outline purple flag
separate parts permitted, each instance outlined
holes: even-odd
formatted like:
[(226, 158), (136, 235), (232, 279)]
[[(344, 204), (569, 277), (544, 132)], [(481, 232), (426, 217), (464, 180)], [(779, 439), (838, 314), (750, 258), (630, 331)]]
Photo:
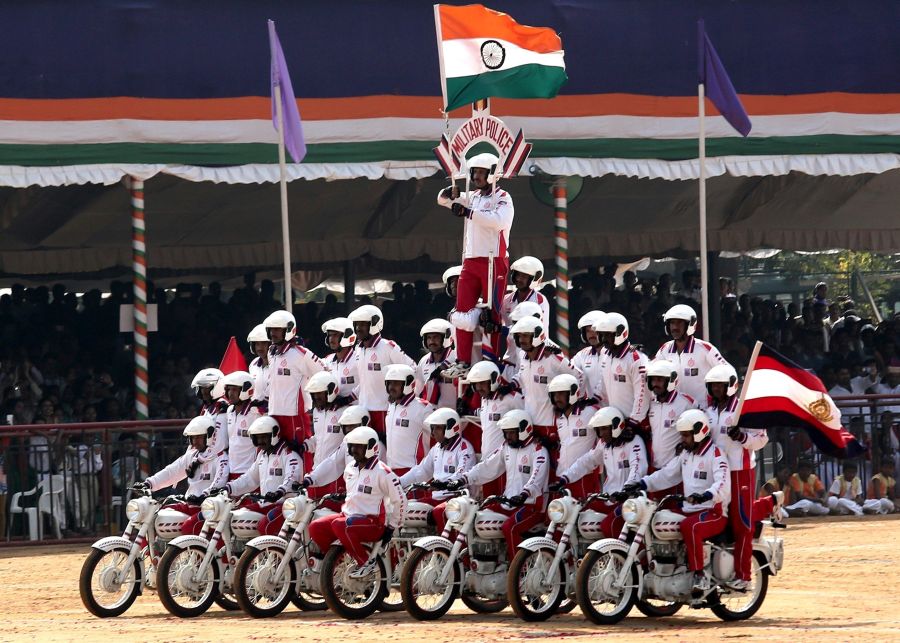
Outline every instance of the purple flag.
[(284, 145), (295, 163), (300, 163), (306, 155), (306, 149), (300, 116), (283, 52), (272, 20), (268, 20), (268, 25), (271, 56), (271, 80), (272, 116), (274, 128), (279, 131), (275, 91), (276, 85), (281, 87), (281, 100), (284, 123)]
[(698, 20), (699, 69), (699, 82), (705, 85), (706, 94), (729, 124), (745, 138), (750, 132), (752, 125), (728, 75), (709, 38), (705, 31), (704, 20)]

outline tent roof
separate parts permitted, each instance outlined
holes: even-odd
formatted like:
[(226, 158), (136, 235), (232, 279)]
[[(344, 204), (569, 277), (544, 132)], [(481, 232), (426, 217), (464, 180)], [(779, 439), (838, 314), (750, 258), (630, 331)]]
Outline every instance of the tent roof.
[[(820, 178), (799, 173), (766, 177), (719, 176), (708, 181), (709, 250), (743, 251), (764, 247), (810, 250), (837, 248), (900, 251), (897, 205), (900, 201), (900, 169), (878, 174)], [(447, 183), (438, 177), (403, 181), (352, 179), (324, 188), (321, 182), (298, 181), (289, 184), (293, 268), (337, 270), (343, 261), (364, 257), (379, 264), (382, 273), (435, 270), (458, 261), (461, 249), (461, 223), (434, 202), (437, 191)], [(278, 188), (271, 185), (213, 185), (159, 175), (145, 184), (149, 275), (153, 278), (198, 273), (225, 275), (277, 267), (281, 260)], [(131, 270), (129, 195), (121, 186), (86, 185), (49, 188), (0, 189), (0, 275), (65, 275), (82, 278)], [(573, 266), (595, 263), (597, 257), (661, 256), (698, 251), (696, 182), (609, 176), (586, 179), (581, 194), (569, 207), (569, 255)], [(532, 196), (528, 177), (503, 182), (517, 206), (510, 253), (535, 255), (550, 262), (554, 254), (552, 209)]]

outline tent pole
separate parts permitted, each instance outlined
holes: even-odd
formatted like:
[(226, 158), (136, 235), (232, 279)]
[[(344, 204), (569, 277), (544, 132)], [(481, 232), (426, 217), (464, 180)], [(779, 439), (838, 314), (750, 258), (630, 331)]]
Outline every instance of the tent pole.
[(701, 288), (701, 311), (703, 340), (710, 341), (709, 296), (707, 234), (706, 189), (706, 178), (705, 119), (705, 88), (703, 83), (698, 83), (699, 145), (699, 213)]
[(281, 86), (279, 82), (274, 85), (279, 137), (278, 152), (280, 175), (280, 194), (284, 281), (284, 309), (292, 313), (293, 299), (291, 276), (290, 237), (289, 228), (287, 186), (283, 110), (281, 98)]
[[(144, 181), (130, 176), (127, 182), (130, 194), (132, 214), (133, 309), (133, 315), (135, 406), (137, 420), (147, 420), (149, 416), (148, 391), (149, 387), (147, 311), (147, 278), (144, 201)], [(150, 475), (149, 464), (149, 442), (146, 434), (139, 434), (139, 446), (138, 457), (141, 479), (145, 479)]]
[(568, 230), (567, 207), (567, 181), (565, 177), (557, 177), (554, 182), (553, 191), (555, 210), (556, 279), (556, 302), (557, 342), (566, 355), (569, 351), (569, 318), (568, 285)]

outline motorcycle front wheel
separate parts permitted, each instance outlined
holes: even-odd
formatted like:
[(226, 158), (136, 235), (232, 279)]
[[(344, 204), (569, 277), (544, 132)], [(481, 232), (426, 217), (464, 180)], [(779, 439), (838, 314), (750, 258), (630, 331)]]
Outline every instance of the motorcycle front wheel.
[(173, 615), (185, 618), (198, 616), (206, 612), (213, 603), (218, 594), (218, 568), (213, 560), (201, 576), (196, 577), (197, 570), (205, 555), (205, 549), (197, 545), (183, 547), (168, 547), (160, 560), (158, 576), (158, 590), (160, 599), (164, 607)]
[(636, 601), (638, 586), (638, 572), (634, 563), (629, 566), (624, 586), (616, 587), (616, 580), (626, 566), (626, 554), (620, 551), (614, 549), (605, 551), (589, 550), (579, 567), (576, 577), (576, 594), (579, 606), (586, 617), (595, 623), (605, 625), (616, 624), (626, 617)]
[(507, 598), (517, 616), (526, 621), (544, 621), (556, 613), (565, 595), (565, 585), (566, 573), (564, 564), (560, 562), (555, 581), (551, 586), (546, 581), (551, 575), (551, 568), (555, 553), (554, 549), (546, 548), (534, 551), (526, 549), (520, 549), (512, 560), (507, 577)]
[(418, 620), (424, 621), (438, 619), (448, 611), (457, 597), (461, 577), (459, 566), (454, 564), (452, 572), (444, 585), (438, 585), (440, 575), (450, 559), (450, 550), (442, 547), (429, 550), (415, 547), (403, 567), (400, 582), (400, 591), (403, 604), (410, 615)]
[(106, 551), (93, 548), (83, 564), (79, 579), (79, 588), (82, 602), (89, 612), (98, 617), (105, 618), (118, 616), (128, 610), (138, 596), (138, 585), (140, 577), (140, 562), (136, 559), (130, 566), (126, 566), (131, 549), (122, 546)]
[(293, 564), (288, 564), (283, 575), (277, 579), (274, 574), (286, 554), (282, 548), (273, 546), (262, 549), (246, 546), (235, 568), (233, 585), (237, 603), (244, 612), (255, 618), (269, 618), (281, 613), (293, 597), (293, 593), (295, 569)]
[(329, 608), (344, 619), (360, 619), (369, 616), (379, 608), (387, 593), (387, 579), (383, 560), (379, 556), (374, 570), (368, 577), (359, 579), (350, 578), (350, 573), (357, 568), (356, 562), (342, 546), (333, 544), (322, 562), (321, 583), (322, 593)]
[(767, 594), (769, 575), (762, 567), (765, 561), (760, 555), (754, 554), (751, 558), (751, 583), (745, 592), (718, 589), (718, 603), (711, 605), (711, 609), (716, 616), (725, 621), (735, 621), (747, 619), (754, 615), (761, 607)]

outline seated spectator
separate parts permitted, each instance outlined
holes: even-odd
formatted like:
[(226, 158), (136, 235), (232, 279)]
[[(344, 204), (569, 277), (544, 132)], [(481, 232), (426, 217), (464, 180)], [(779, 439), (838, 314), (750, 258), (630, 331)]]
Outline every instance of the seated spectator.
[(785, 463), (777, 468), (775, 477), (769, 479), (761, 486), (758, 496), (760, 498), (767, 497), (776, 491), (784, 491), (783, 505), (791, 504), (791, 488), (790, 484), (791, 472), (790, 466)]
[(825, 499), (825, 488), (821, 481), (813, 472), (813, 463), (808, 460), (801, 460), (798, 465), (798, 472), (792, 475), (789, 480), (792, 504), (783, 508), (789, 516), (822, 515), (829, 513)]
[(856, 464), (851, 462), (845, 462), (842, 467), (842, 475), (837, 476), (832, 482), (827, 499), (827, 504), (832, 513), (840, 515), (862, 515), (862, 486), (857, 474), (859, 469)]
[(863, 510), (867, 513), (887, 514), (900, 510), (900, 505), (894, 475), (894, 462), (891, 456), (882, 457), (879, 473), (872, 477), (869, 483), (867, 491), (868, 497), (863, 504)]

